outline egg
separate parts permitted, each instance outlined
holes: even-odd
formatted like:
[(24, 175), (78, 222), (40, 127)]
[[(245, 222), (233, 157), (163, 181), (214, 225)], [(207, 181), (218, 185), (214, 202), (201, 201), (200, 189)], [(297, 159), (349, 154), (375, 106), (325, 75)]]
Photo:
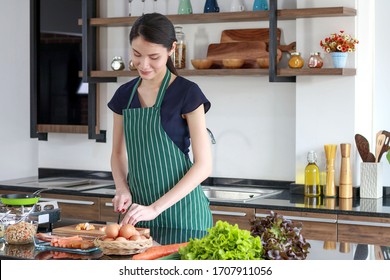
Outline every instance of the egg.
[(129, 239), (129, 240), (134, 241), (141, 240), (142, 238), (142, 236), (140, 235), (132, 235)]
[(115, 240), (115, 241), (124, 242), (129, 241), (127, 239), (121, 236), (118, 236)]
[(109, 224), (108, 226), (107, 224), (105, 231), (106, 237), (113, 238), (115, 239), (119, 234), (120, 226), (119, 224)]
[(106, 241), (114, 241), (115, 239), (111, 237), (105, 237), (101, 240)]
[(137, 231), (133, 225), (129, 224), (125, 224), (124, 226), (123, 224), (119, 231), (119, 236), (121, 236), (127, 239), (129, 239), (132, 235), (136, 234)]

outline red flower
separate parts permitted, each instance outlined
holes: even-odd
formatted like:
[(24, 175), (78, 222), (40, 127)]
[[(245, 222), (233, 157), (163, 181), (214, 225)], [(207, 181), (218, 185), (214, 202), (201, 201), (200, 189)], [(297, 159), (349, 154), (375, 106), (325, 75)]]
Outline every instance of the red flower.
[(351, 36), (344, 33), (344, 30), (340, 30), (339, 34), (334, 33), (327, 37), (323, 40), (320, 41), (320, 46), (327, 52), (350, 52), (355, 51), (355, 45), (359, 43), (359, 41)]

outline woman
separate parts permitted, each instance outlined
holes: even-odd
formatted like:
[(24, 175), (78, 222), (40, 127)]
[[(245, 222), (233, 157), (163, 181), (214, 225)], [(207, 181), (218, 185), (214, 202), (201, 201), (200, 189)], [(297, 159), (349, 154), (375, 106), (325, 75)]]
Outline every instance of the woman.
[[(119, 87), (108, 105), (114, 113), (113, 146), (111, 158), (112, 173), (117, 191), (113, 199), (114, 210), (118, 212), (127, 212), (123, 218), (122, 225), (127, 223), (141, 227), (162, 227), (195, 230), (206, 230), (212, 226), (212, 219), (208, 201), (199, 184), (210, 175), (212, 164), (210, 142), (206, 129), (205, 114), (210, 107), (210, 103), (196, 84), (178, 75), (170, 57), (175, 52), (176, 40), (174, 26), (164, 15), (154, 13), (144, 15), (137, 19), (130, 32), (131, 55), (133, 64), (137, 69), (139, 76)], [(190, 138), (194, 161), (193, 165), (188, 157), (190, 143)]]

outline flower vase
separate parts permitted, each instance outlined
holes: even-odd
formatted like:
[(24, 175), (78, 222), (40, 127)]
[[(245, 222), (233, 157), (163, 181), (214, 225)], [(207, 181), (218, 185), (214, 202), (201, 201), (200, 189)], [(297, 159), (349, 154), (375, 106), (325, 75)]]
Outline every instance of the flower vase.
[(331, 54), (334, 68), (345, 68), (348, 56), (348, 52), (332, 52)]

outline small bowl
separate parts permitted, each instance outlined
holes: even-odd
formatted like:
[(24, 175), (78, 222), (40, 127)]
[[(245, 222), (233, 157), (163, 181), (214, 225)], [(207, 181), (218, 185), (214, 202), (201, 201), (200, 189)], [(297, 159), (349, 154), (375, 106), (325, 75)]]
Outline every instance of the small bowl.
[(269, 66), (269, 58), (267, 57), (260, 57), (262, 58), (257, 58), (256, 61), (259, 67), (262, 68), (268, 68)]
[(240, 68), (244, 65), (245, 61), (244, 59), (234, 59), (230, 58), (232, 59), (224, 59), (223, 58), (222, 63), (224, 67), (225, 68), (232, 69), (236, 69)]
[(205, 58), (207, 59), (192, 59), (191, 62), (194, 68), (199, 69), (208, 69), (212, 66), (213, 62), (213, 60), (209, 59)]

